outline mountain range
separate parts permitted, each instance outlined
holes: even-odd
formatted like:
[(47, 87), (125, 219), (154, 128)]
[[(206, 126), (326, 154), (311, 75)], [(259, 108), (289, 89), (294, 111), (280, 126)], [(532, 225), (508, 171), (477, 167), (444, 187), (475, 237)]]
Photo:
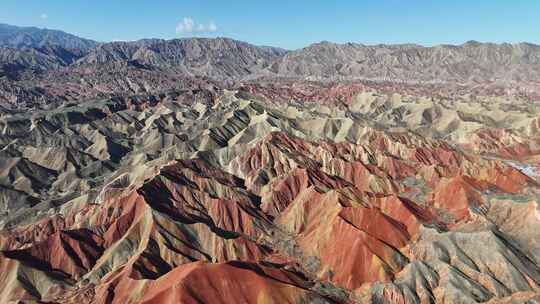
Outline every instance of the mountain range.
[[(102, 96), (109, 96), (125, 92), (134, 93), (152, 93), (177, 88), (178, 83), (169, 79), (192, 78), (203, 78), (218, 82), (228, 87), (235, 83), (264, 78), (321, 81), (325, 82), (356, 81), (390, 82), (408, 84), (443, 84), (468, 86), (489, 85), (537, 94), (540, 69), (540, 46), (526, 43), (514, 44), (502, 44), (482, 43), (471, 41), (458, 46), (442, 45), (427, 47), (412, 44), (368, 46), (354, 43), (342, 44), (323, 42), (314, 44), (302, 49), (291, 51), (270, 47), (262, 47), (226, 38), (193, 38), (166, 40), (148, 39), (131, 42), (98, 43), (58, 31), (2, 25), (0, 31), (0, 84), (3, 89), (0, 98), (13, 104), (24, 97), (24, 103), (36, 102), (40, 95), (46, 94), (48, 101), (92, 98)], [(116, 87), (111, 87), (109, 83), (116, 83)]]

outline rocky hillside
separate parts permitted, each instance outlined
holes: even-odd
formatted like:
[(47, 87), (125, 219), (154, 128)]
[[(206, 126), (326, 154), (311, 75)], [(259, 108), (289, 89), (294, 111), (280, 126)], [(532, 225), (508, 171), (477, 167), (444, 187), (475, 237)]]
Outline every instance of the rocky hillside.
[(216, 80), (228, 86), (238, 80), (258, 74), (287, 51), (278, 48), (258, 47), (246, 43), (225, 38), (210, 39), (194, 38), (190, 39), (165, 40), (151, 39), (132, 42), (117, 42), (102, 44), (88, 50), (70, 50), (56, 46), (49, 46), (38, 48), (0, 48), (0, 91), (0, 101), (13, 107), (35, 106), (43, 102), (42, 97), (45, 96), (48, 103), (57, 101), (78, 100), (123, 94), (155, 93), (184, 87), (178, 80), (190, 78), (192, 82), (197, 78), (204, 78), (212, 82)]
[(39, 48), (24, 48), (20, 49), (12, 48), (0, 48), (0, 74), (10, 81), (16, 81), (26, 77), (32, 78), (43, 73), (69, 66), (82, 56), (81, 50), (69, 50), (62, 47), (52, 45)]
[(360, 78), (387, 81), (416, 82), (463, 82), (508, 81), (535, 81), (540, 78), (540, 46), (525, 43), (515, 44), (503, 44), (481, 43), (472, 41), (461, 45), (440, 45), (432, 47), (425, 47), (417, 45), (380, 45), (368, 46), (350, 43), (346, 44), (336, 44), (328, 42), (321, 42), (299, 50), (288, 53), (272, 64), (270, 70), (279, 75), (295, 77), (325, 78), (340, 79)]
[(76, 62), (75, 66), (79, 67), (96, 66), (107, 66), (126, 63), (143, 69), (159, 68), (165, 70), (172, 70), (189, 75), (205, 76), (216, 79), (239, 78), (252, 74), (267, 66), (277, 58), (286, 52), (277, 48), (266, 48), (254, 46), (246, 43), (226, 38), (209, 39), (205, 38), (193, 38), (191, 39), (161, 40), (155, 39), (132, 42), (117, 42), (100, 45), (87, 55)]

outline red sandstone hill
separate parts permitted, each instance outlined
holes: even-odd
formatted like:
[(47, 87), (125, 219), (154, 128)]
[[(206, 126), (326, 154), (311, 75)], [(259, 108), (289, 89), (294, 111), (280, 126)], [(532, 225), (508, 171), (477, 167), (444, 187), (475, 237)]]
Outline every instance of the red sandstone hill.
[[(344, 103), (276, 99), (266, 90), (236, 91), (195, 89), (164, 94), (102, 100), (27, 113), (6, 111), (0, 119), (0, 287), (0, 303), (512, 303), (538, 300), (540, 289), (540, 234), (538, 167), (538, 108), (524, 100), (509, 104), (488, 99), (464, 97), (452, 100), (346, 89)], [(332, 89), (318, 88), (327, 96), (334, 96)]]

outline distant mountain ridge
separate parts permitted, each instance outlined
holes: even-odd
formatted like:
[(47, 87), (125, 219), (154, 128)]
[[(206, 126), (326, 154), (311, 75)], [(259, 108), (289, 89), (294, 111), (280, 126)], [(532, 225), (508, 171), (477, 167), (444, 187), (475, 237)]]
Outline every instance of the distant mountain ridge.
[(540, 46), (526, 43), (514, 44), (505, 44), (482, 43), (471, 41), (461, 45), (440, 45), (429, 47), (409, 44), (399, 45), (380, 45), (368, 46), (354, 43), (338, 44), (327, 42), (316, 43), (303, 49), (289, 52), (273, 63), (270, 70), (278, 75), (293, 77), (344, 78), (365, 78), (392, 81), (463, 81), (491, 81), (500, 80), (507, 81), (540, 79)]
[(46, 46), (59, 46), (68, 49), (77, 49), (84, 50), (93, 48), (97, 46), (98, 42), (88, 39), (82, 38), (59, 30), (43, 29), (35, 27), (22, 27), (5, 24), (0, 24), (0, 46), (4, 46), (18, 48), (22, 48), (26, 47), (33, 48), (40, 48)]
[(227, 86), (235, 83), (263, 79), (285, 79), (327, 81), (377, 81), (397, 83), (431, 83), (461, 85), (470, 85), (494, 83), (504, 86), (524, 86), (528, 89), (540, 80), (540, 46), (528, 43), (510, 44), (481, 43), (476, 41), (470, 41), (460, 45), (440, 45), (429, 47), (413, 44), (384, 45), (366, 45), (353, 43), (339, 44), (325, 41), (292, 51), (266, 46), (258, 46), (228, 38), (145, 39), (128, 42), (99, 43), (59, 31), (6, 25), (0, 25), (0, 87), (3, 91), (0, 95), (0, 101), (10, 100), (14, 102), (35, 92), (54, 91), (46, 98), (76, 99), (96, 97), (105, 94), (155, 92), (175, 88), (177, 79), (202, 78), (220, 82)]
[(115, 63), (127, 63), (148, 68), (158, 68), (166, 70), (170, 69), (190, 75), (202, 75), (219, 79), (243, 77), (254, 73), (266, 67), (276, 59), (286, 53), (283, 49), (256, 46), (243, 42), (227, 38), (190, 38), (185, 39), (161, 40), (157, 39), (128, 42), (116, 42), (99, 45), (82, 58), (76, 62), (76, 66), (85, 66), (108, 65)]
[[(540, 46), (528, 43), (510, 44), (481, 43), (476, 41), (470, 41), (460, 45), (440, 45), (429, 47), (413, 44), (384, 45), (366, 45), (353, 43), (339, 44), (325, 41), (292, 51), (266, 46), (256, 46), (248, 43), (227, 38), (190, 38), (166, 40), (160, 39), (144, 39), (140, 41), (100, 43), (60, 31), (0, 24), (0, 54), (0, 64), (42, 71), (71, 66), (79, 69), (83, 67), (109, 69), (113, 66), (129, 65), (141, 69), (157, 69), (194, 76), (210, 77), (218, 80), (231, 79), (238, 80), (266, 76), (339, 80), (348, 79), (370, 79), (390, 81), (462, 82), (477, 81), (516, 81), (540, 79)], [(6, 51), (4, 47), (18, 49), (22, 53), (12, 50)]]

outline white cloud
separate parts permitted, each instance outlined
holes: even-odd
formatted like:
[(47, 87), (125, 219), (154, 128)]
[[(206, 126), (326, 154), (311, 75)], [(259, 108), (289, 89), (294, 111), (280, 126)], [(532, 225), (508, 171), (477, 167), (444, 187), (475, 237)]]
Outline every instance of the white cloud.
[(216, 32), (218, 29), (216, 24), (212, 21), (207, 24), (201, 23), (197, 23), (190, 17), (184, 17), (182, 21), (177, 24), (176, 29), (176, 33), (179, 34), (202, 33), (207, 33)]
[(211, 21), (208, 26), (207, 28), (209, 32), (213, 32), (217, 31), (217, 27), (215, 23), (212, 21)]
[(48, 15), (44, 13), (43, 12), (40, 16), (41, 19), (44, 20), (48, 19)]
[(193, 32), (194, 27), (194, 23), (193, 19), (189, 17), (184, 17), (186, 18), (183, 18), (182, 22), (178, 23), (176, 27), (176, 32), (179, 33), (188, 33)]

